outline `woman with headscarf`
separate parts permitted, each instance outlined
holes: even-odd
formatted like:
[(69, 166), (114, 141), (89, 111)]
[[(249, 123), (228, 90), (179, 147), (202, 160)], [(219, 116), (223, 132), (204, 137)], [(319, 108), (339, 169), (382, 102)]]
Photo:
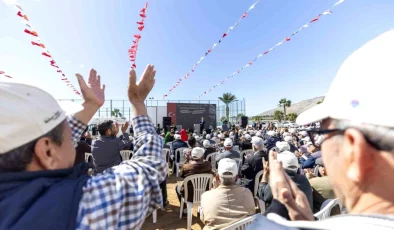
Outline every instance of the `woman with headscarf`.
[(180, 134), (181, 136), (181, 140), (185, 142), (189, 141), (188, 140), (188, 136), (185, 129), (181, 129)]

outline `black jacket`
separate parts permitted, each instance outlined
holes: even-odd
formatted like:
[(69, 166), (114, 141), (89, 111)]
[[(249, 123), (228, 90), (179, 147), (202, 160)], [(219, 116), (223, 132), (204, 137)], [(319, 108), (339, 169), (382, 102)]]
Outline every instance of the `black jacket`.
[(267, 153), (264, 151), (260, 151), (253, 154), (253, 155), (246, 158), (244, 163), (241, 168), (241, 184), (245, 187), (249, 189), (253, 194), (254, 190), (255, 176), (259, 171), (263, 170), (263, 166), (262, 159)]

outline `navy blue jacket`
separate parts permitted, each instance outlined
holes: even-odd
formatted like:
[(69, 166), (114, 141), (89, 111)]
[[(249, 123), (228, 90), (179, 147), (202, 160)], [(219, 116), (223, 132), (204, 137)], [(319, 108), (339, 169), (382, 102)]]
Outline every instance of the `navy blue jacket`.
[(88, 167), (87, 163), (82, 163), (72, 168), (59, 170), (28, 172), (22, 172), (0, 173), (0, 208), (1, 212), (0, 219), (0, 229), (16, 230), (31, 229), (38, 229), (42, 230), (51, 229), (62, 230), (71, 229), (75, 229), (79, 203), (83, 194), (82, 189), (86, 182), (90, 178), (87, 174)]

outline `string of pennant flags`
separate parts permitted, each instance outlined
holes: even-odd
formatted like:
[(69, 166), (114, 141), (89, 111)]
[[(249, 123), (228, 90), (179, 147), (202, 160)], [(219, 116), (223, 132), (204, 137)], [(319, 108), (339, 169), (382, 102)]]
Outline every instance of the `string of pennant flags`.
[(17, 16), (21, 17), (22, 18), (22, 22), (25, 26), (24, 32), (29, 35), (33, 36), (34, 37), (31, 43), (34, 46), (36, 46), (42, 49), (41, 55), (47, 58), (48, 58), (50, 66), (54, 68), (55, 68), (57, 73), (61, 76), (60, 80), (66, 84), (68, 88), (70, 88), (75, 94), (80, 95), (82, 94), (74, 87), (74, 86), (66, 76), (54, 59), (51, 54), (48, 50), (45, 45), (41, 40), (37, 32), (33, 27), (27, 15), (24, 11), (24, 10), (20, 4), (14, 4), (18, 12), (17, 11)]
[[(128, 49), (128, 52), (130, 60), (132, 64), (132, 68), (136, 68), (137, 67), (136, 65), (137, 49), (138, 51), (139, 42), (141, 38), (141, 34), (134, 34), (134, 38), (132, 46)], [(146, 11), (148, 6), (148, 2), (150, 1), (147, 1), (145, 5), (141, 10), (139, 16), (141, 17), (141, 21), (139, 21), (137, 22), (138, 26), (137, 29), (141, 32), (143, 31), (145, 26), (144, 23), (146, 16)]]
[(9, 75), (5, 73), (5, 72), (0, 70), (0, 76), (3, 76), (7, 78), (14, 78)]
[(212, 45), (212, 47), (205, 52), (204, 56), (200, 57), (200, 58), (183, 78), (178, 79), (178, 80), (172, 87), (168, 92), (167, 94), (163, 95), (163, 100), (167, 97), (179, 86), (181, 82), (185, 80), (194, 72), (195, 72), (196, 67), (205, 59), (205, 57), (209, 55), (214, 49), (216, 47), (222, 42), (225, 37), (227, 37), (230, 32), (236, 27), (237, 27), (240, 22), (245, 18), (246, 18), (249, 12), (254, 9), (255, 5), (261, 0), (258, 0), (250, 6), (247, 11), (243, 13), (243, 14), (236, 22), (233, 26), (229, 27), (227, 31), (223, 33), (221, 37), (217, 42)]
[(234, 72), (223, 80), (209, 89), (209, 90), (205, 91), (199, 96), (194, 99), (197, 100), (209, 93), (213, 90), (219, 86), (224, 84), (224, 83), (237, 75), (242, 71), (250, 66), (260, 58), (265, 55), (269, 54), (271, 52), (276, 48), (286, 43), (291, 41), (291, 37), (295, 36), (297, 34), (301, 31), (307, 28), (313, 23), (314, 23), (320, 19), (320, 17), (333, 14), (332, 13), (332, 9), (338, 5), (344, 2), (344, 0), (340, 0), (337, 2), (331, 7), (311, 20), (300, 28), (284, 39), (282, 40), (272, 47), (264, 52), (259, 54), (254, 59), (250, 61), (245, 65), (241, 68)]

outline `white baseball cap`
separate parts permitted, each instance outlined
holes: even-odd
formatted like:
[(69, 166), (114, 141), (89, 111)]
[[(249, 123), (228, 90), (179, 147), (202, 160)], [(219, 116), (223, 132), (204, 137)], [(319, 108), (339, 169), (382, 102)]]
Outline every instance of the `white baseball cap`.
[(269, 136), (275, 136), (276, 134), (276, 132), (274, 131), (268, 131), (267, 134)]
[(256, 136), (261, 137), (262, 135), (262, 134), (259, 130), (257, 133), (256, 131)]
[(211, 139), (211, 135), (209, 134), (207, 134), (206, 137), (206, 139)]
[(280, 152), (287, 151), (291, 150), (290, 149), (290, 144), (289, 146), (288, 142), (282, 141), (284, 142), (276, 142), (276, 146)]
[(250, 136), (252, 135), (246, 134), (244, 136), (246, 140), (251, 140), (252, 137)]
[(284, 139), (285, 142), (289, 142), (293, 141), (293, 138), (290, 136), (286, 136)]
[(233, 146), (233, 142), (230, 138), (226, 138), (224, 142), (224, 146), (227, 147), (232, 147)]
[[(238, 166), (235, 160), (227, 158), (223, 158), (225, 159), (220, 160), (218, 164), (218, 173), (221, 177), (225, 177), (230, 178), (234, 177), (238, 175)], [(227, 174), (223, 174), (226, 173), (231, 173), (231, 175)]]
[(81, 111), (83, 107), (77, 104), (69, 102), (59, 102), (52, 96), (48, 93), (36, 87), (24, 84), (7, 82), (0, 82), (0, 154), (6, 153), (14, 149), (30, 142), (46, 134), (66, 119), (66, 115), (75, 113)]
[(257, 136), (253, 136), (255, 137), (252, 137), (251, 143), (254, 145), (259, 147), (264, 146), (264, 143), (263, 139)]
[(181, 138), (182, 137), (178, 134), (175, 134), (174, 137), (175, 140), (180, 140)]
[(390, 106), (387, 106), (387, 97), (393, 89), (394, 81), (394, 30), (391, 30), (370, 41), (354, 52), (347, 58), (338, 71), (324, 100), (324, 102), (300, 114), (297, 119), (297, 124), (307, 124), (327, 118), (346, 120), (389, 127), (394, 127), (393, 111)]
[(277, 160), (282, 162), (283, 168), (291, 171), (296, 172), (298, 168), (298, 160), (294, 153), (287, 151), (283, 151), (285, 152), (278, 153), (277, 156)]
[(211, 145), (209, 140), (205, 140), (203, 141), (203, 145), (205, 148), (209, 148)]
[(199, 159), (203, 157), (204, 153), (204, 149), (199, 147), (196, 147), (192, 149), (191, 155), (193, 159)]

